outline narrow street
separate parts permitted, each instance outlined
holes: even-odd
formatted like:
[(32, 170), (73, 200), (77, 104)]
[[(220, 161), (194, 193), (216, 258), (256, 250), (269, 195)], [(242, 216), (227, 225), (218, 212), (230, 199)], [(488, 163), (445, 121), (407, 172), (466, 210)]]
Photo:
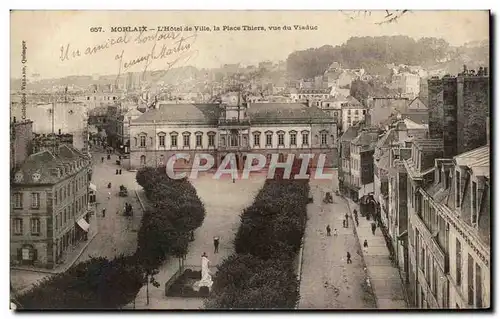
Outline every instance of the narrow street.
[[(303, 260), (300, 293), (299, 309), (317, 309), (330, 308), (359, 309), (376, 308), (375, 298), (371, 289), (366, 282), (366, 277), (365, 267), (358, 239), (353, 230), (353, 222), (350, 218), (348, 228), (343, 228), (342, 221), (346, 212), (348, 212), (348, 206), (344, 199), (335, 195), (337, 179), (335, 175), (333, 188), (331, 181), (321, 180), (311, 180), (310, 185), (313, 196), (314, 202), (308, 205), (308, 218), (304, 238)], [(322, 203), (326, 192), (331, 192), (333, 196), (333, 204)], [(352, 264), (347, 264), (346, 253), (351, 253)], [(332, 230), (332, 236), (328, 238), (326, 230), (328, 224)], [(338, 230), (338, 236), (334, 236), (334, 229)]]

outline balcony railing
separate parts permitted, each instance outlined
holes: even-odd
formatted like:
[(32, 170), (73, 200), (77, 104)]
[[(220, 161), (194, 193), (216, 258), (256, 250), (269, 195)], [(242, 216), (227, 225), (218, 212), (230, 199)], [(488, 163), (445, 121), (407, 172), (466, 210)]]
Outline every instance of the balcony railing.
[(248, 119), (220, 119), (219, 122), (219, 126), (249, 126), (250, 124), (250, 120)]

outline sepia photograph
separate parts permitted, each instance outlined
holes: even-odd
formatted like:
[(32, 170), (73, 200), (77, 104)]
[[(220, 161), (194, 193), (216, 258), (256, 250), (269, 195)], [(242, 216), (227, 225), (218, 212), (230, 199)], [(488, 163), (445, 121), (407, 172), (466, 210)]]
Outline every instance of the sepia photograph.
[(10, 310), (49, 310), (332, 310), (378, 311), (453, 310), (492, 311), (490, 190), (491, 11), (485, 10), (310, 10), (240, 11), (10, 10), (10, 216)]

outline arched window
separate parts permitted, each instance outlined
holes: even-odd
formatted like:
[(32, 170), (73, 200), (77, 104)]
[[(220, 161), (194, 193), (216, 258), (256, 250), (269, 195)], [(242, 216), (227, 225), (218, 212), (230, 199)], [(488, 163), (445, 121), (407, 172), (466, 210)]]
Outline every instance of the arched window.
[(146, 157), (145, 155), (141, 155), (140, 160), (140, 164), (141, 166), (145, 166), (146, 164)]

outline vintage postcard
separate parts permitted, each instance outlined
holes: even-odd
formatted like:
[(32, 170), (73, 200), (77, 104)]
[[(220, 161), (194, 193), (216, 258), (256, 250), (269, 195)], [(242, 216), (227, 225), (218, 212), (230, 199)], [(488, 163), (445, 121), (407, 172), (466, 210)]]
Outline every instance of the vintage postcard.
[(184, 309), (325, 309), (334, 310), (491, 309), (490, 144), (490, 11), (359, 10), (355, 11), (34, 11), (12, 10), (10, 14), (10, 306), (15, 310)]

